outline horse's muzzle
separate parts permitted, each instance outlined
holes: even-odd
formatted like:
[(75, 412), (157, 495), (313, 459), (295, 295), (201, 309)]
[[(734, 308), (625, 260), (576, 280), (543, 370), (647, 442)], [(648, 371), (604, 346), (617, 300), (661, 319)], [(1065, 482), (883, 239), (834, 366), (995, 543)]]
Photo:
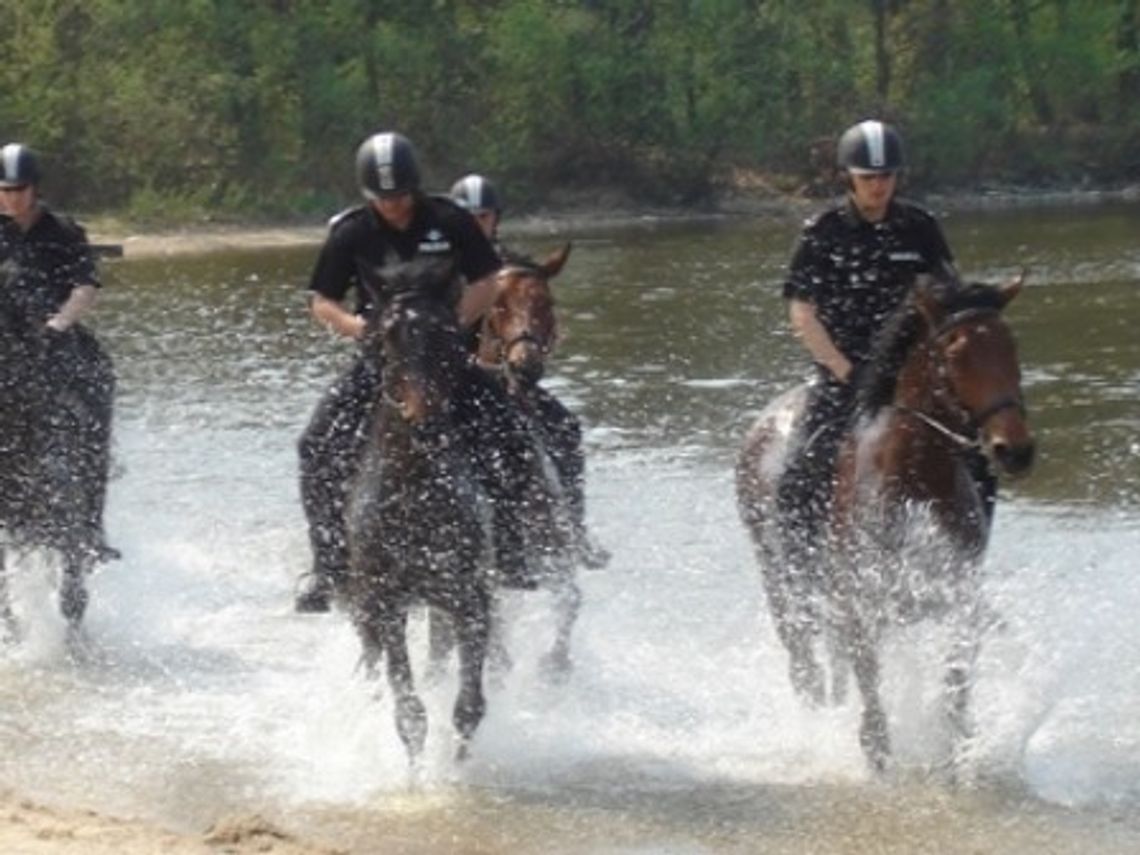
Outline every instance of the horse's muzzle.
[(1017, 444), (1008, 444), (999, 440), (993, 443), (990, 447), (992, 458), (1004, 474), (1015, 476), (1026, 474), (1032, 467), (1035, 456), (1035, 443), (1031, 440)]
[(513, 379), (521, 386), (528, 387), (536, 385), (543, 378), (545, 365), (541, 357), (533, 358), (529, 357), (521, 360), (512, 360), (508, 362), (507, 367)]

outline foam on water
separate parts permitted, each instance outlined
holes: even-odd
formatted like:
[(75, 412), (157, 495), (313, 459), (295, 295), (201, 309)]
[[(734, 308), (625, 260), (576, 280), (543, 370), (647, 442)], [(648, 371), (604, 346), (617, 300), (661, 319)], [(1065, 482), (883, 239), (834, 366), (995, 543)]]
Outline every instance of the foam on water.
[[(24, 708), (5, 712), (9, 727), (39, 729), (46, 742), (16, 752), (25, 783), (67, 775), (77, 792), (136, 809), (154, 797), (159, 777), (174, 776), (162, 819), (188, 822), (234, 803), (358, 803), (409, 791), (410, 779), (385, 683), (370, 684), (356, 670), (358, 643), (343, 616), (302, 617), (291, 614), (292, 584), (309, 560), (285, 435), (276, 446), (250, 430), (179, 437), (177, 454), (155, 455), (115, 485), (110, 528), (127, 557), (94, 578), (87, 661), (71, 664), (60, 647), (41, 643), (10, 657), (4, 668), (24, 670)], [(583, 573), (584, 607), (575, 635), (575, 672), (564, 686), (549, 686), (539, 675), (538, 658), (552, 641), (549, 600), (543, 595), (513, 595), (510, 643), (517, 665), (491, 697), (468, 764), (455, 766), (449, 720), (455, 676), (425, 690), (432, 727), (419, 792), (444, 798), (450, 786), (518, 790), (674, 790), (709, 782), (788, 784), (868, 780), (856, 738), (857, 706), (809, 712), (793, 697), (746, 536), (736, 516), (728, 467), (692, 457), (613, 450), (592, 460), (590, 500), (596, 534), (615, 554), (608, 570)], [(1125, 520), (1016, 504), (1002, 506), (985, 585), (995, 616), (979, 661), (975, 708), (979, 737), (972, 753), (979, 769), (1061, 804), (1132, 803), (1140, 780), (1140, 595), (1131, 581), (1131, 557), (1140, 545), (1140, 532)], [(900, 765), (921, 770), (938, 764), (946, 745), (939, 715), (940, 644), (937, 630), (915, 629), (888, 643), (884, 683)], [(120, 433), (123, 455), (138, 461), (155, 437), (128, 427)], [(41, 589), (34, 624), (59, 626)], [(112, 785), (101, 776), (109, 751), (125, 771)], [(424, 650), (424, 627), (413, 623), (413, 645)]]

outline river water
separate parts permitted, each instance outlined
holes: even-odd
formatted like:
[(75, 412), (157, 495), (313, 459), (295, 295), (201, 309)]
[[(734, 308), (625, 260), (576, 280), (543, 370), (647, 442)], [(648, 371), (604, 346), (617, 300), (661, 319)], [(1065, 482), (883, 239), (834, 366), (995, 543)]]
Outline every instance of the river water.
[[(448, 720), (453, 682), (426, 690), (432, 725), (425, 770), (410, 782), (388, 702), (355, 672), (358, 646), (345, 618), (292, 614), (293, 585), (309, 558), (296, 484), (295, 440), (316, 400), (350, 352), (308, 321), (302, 291), (315, 248), (108, 261), (96, 328), (117, 361), (116, 477), (109, 498), (108, 532), (125, 557), (93, 578), (85, 655), (67, 657), (38, 558), (24, 557), (14, 578), (30, 637), (0, 654), (0, 788), (197, 831), (222, 815), (258, 812), (300, 837), (357, 852), (1135, 852), (1140, 844), (1140, 585), (1134, 579), (1140, 529), (1140, 207), (947, 214), (944, 225), (967, 276), (996, 281), (1027, 265), (1029, 286), (1007, 312), (1020, 341), (1028, 404), (1039, 443), (1038, 467), (1027, 479), (1005, 486), (986, 572), (987, 597), (999, 618), (984, 641), (976, 688), (977, 739), (968, 786), (950, 787), (934, 771), (946, 746), (938, 715), (937, 631), (912, 630), (887, 646), (885, 688), (897, 751), (897, 769), (881, 781), (867, 774), (856, 739), (857, 708), (807, 712), (792, 696), (746, 535), (736, 515), (731, 472), (736, 446), (763, 402), (805, 373), (805, 358), (787, 332), (778, 288), (797, 224), (779, 219), (680, 225), (650, 220), (619, 228), (577, 229), (571, 261), (557, 283), (565, 334), (548, 383), (586, 423), (590, 525), (615, 556), (608, 570), (583, 573), (584, 606), (574, 643), (575, 672), (563, 687), (545, 685), (536, 665), (550, 638), (550, 604), (539, 593), (510, 601), (515, 669), (493, 693), (466, 765), (451, 764)], [(563, 238), (553, 227), (515, 236), (512, 244), (541, 254)]]

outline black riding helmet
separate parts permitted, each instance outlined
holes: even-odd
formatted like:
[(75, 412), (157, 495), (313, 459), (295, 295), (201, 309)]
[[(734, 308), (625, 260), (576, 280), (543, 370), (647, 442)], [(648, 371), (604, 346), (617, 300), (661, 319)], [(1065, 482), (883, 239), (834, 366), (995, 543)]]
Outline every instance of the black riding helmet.
[(0, 187), (21, 187), (27, 185), (38, 185), (41, 179), (41, 174), (37, 157), (31, 149), (21, 143), (9, 143), (0, 150)]
[(491, 211), (497, 214), (501, 213), (501, 203), (497, 192), (491, 182), (477, 174), (469, 174), (456, 182), (452, 187), (450, 193), (451, 198), (461, 206), (473, 213), (479, 213), (485, 211)]
[(416, 191), (420, 186), (420, 175), (414, 150), (409, 140), (399, 133), (387, 132), (375, 134), (365, 140), (358, 149), (356, 159), (357, 176), (361, 190), (366, 197), (376, 199)]
[(904, 162), (901, 137), (893, 127), (877, 120), (866, 120), (850, 127), (840, 137), (837, 148), (837, 164), (840, 170), (856, 174), (892, 172), (902, 169)]

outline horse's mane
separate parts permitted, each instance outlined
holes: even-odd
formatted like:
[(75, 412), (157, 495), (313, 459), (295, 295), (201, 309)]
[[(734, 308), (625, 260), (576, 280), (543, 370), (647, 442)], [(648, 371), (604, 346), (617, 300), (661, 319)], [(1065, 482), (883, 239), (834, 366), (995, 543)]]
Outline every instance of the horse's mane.
[[(871, 353), (859, 379), (859, 387), (856, 391), (856, 413), (871, 416), (892, 402), (899, 373), (909, 352), (922, 338), (926, 330), (926, 323), (916, 304), (916, 289), (898, 308), (888, 320), (873, 343)], [(998, 288), (982, 283), (963, 283), (955, 279), (931, 279), (928, 293), (933, 295), (944, 317), (951, 317), (959, 313), (974, 310), (1000, 310), (1005, 303)]]

